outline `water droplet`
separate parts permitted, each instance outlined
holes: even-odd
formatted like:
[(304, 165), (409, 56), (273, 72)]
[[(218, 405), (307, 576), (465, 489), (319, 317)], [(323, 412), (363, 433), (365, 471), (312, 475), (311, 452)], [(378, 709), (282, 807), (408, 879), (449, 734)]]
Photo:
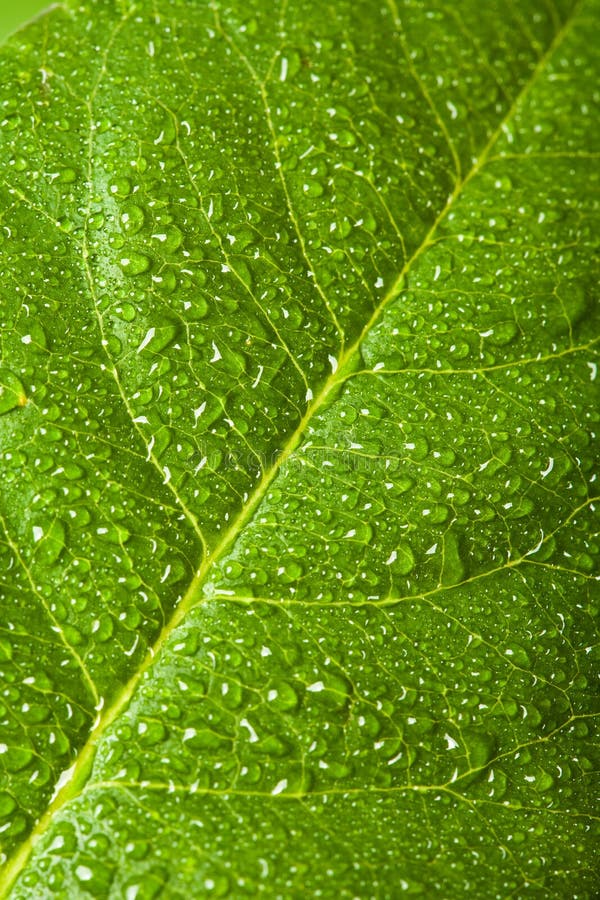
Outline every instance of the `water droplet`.
[(126, 197), (131, 193), (132, 187), (130, 180), (127, 178), (122, 177), (113, 180), (110, 185), (109, 189), (112, 194), (118, 197)]
[(69, 167), (65, 167), (57, 173), (55, 180), (59, 183), (64, 183), (69, 184), (75, 182), (77, 178), (77, 173), (73, 168)]
[(349, 699), (352, 692), (351, 686), (347, 680), (340, 675), (336, 675), (332, 673), (327, 673), (323, 680), (318, 680), (309, 684), (306, 688), (307, 695), (305, 702), (307, 708), (315, 704), (319, 706), (324, 706), (330, 709), (339, 709), (345, 707)]
[(162, 323), (155, 327), (151, 327), (147, 329), (140, 341), (137, 348), (137, 354), (147, 350), (153, 353), (158, 353), (167, 347), (175, 338), (179, 330), (179, 323), (170, 322), (164, 317)]
[(124, 207), (120, 217), (124, 231), (128, 234), (135, 234), (139, 232), (144, 225), (145, 217), (143, 209), (136, 205), (132, 204), (129, 204)]
[(344, 129), (331, 134), (330, 135), (330, 139), (335, 142), (339, 146), (345, 148), (349, 148), (356, 145), (356, 137), (354, 133), (348, 130)]
[(91, 214), (87, 221), (90, 230), (98, 230), (102, 228), (105, 223), (105, 215), (101, 212), (96, 212)]
[(514, 643), (509, 644), (504, 651), (506, 657), (517, 667), (529, 670), (531, 667), (531, 661), (525, 649), (521, 645)]
[(130, 539), (130, 532), (123, 526), (117, 523), (109, 522), (107, 524), (99, 526), (96, 530), (96, 533), (101, 540), (117, 545), (121, 545)]
[(11, 642), (6, 638), (0, 636), (0, 662), (7, 662), (11, 660), (13, 655), (13, 648)]
[(460, 553), (459, 542), (457, 536), (451, 531), (447, 531), (443, 537), (443, 569), (441, 579), (442, 583), (447, 585), (456, 584), (464, 580), (466, 573), (466, 568)]
[(31, 762), (34, 756), (33, 751), (28, 748), (22, 747), (9, 747), (6, 752), (2, 756), (2, 761), (5, 768), (8, 772), (15, 773), (20, 771), (27, 767)]
[(482, 731), (467, 728), (462, 730), (462, 737), (466, 747), (471, 768), (475, 769), (479, 769), (487, 765), (492, 758), (496, 750), (496, 743), (495, 738), (491, 735)]
[(168, 294), (173, 292), (177, 286), (177, 277), (175, 273), (172, 269), (162, 269), (160, 275), (153, 276), (153, 283), (163, 292)]
[(392, 572), (401, 575), (407, 575), (412, 571), (415, 565), (415, 559), (411, 548), (406, 542), (392, 550), (386, 561)]
[(204, 878), (203, 885), (205, 892), (205, 896), (216, 897), (222, 897), (229, 894), (230, 884), (229, 880), (224, 874), (216, 874), (212, 877), (208, 876)]
[(42, 563), (48, 565), (56, 561), (64, 549), (65, 541), (65, 530), (64, 525), (57, 519), (48, 521), (44, 520), (36, 523), (33, 527), (33, 534), (36, 545), (36, 559)]
[(24, 387), (20, 379), (12, 372), (5, 368), (0, 368), (0, 415), (8, 412), (16, 408), (24, 406), (27, 402), (27, 399)]
[(534, 786), (535, 790), (540, 793), (544, 793), (552, 788), (555, 782), (553, 776), (548, 772), (541, 770), (536, 779)]
[(272, 683), (268, 686), (266, 694), (269, 705), (274, 708), (285, 712), (293, 710), (298, 706), (299, 701), (299, 697), (297, 692), (292, 685), (284, 681), (278, 681)]
[(150, 269), (151, 263), (150, 257), (136, 252), (128, 252), (127, 255), (123, 255), (119, 261), (122, 268), (125, 273), (133, 276), (142, 274)]
[(0, 818), (4, 818), (12, 813), (15, 809), (17, 804), (13, 797), (9, 793), (2, 791), (0, 794)]
[(313, 179), (310, 179), (303, 183), (302, 189), (303, 193), (308, 197), (313, 198), (320, 197), (324, 193), (324, 189), (323, 185), (319, 182)]
[(517, 324), (513, 321), (507, 321), (494, 325), (493, 332), (488, 339), (489, 343), (499, 346), (503, 346), (510, 343), (517, 336), (518, 332)]
[(183, 241), (183, 235), (180, 229), (174, 225), (169, 225), (164, 232), (153, 235), (153, 238), (160, 241), (163, 249), (168, 252), (172, 252), (178, 249), (181, 245)]
[(166, 739), (168, 734), (167, 730), (163, 724), (156, 720), (140, 720), (137, 725), (137, 729), (138, 739), (141, 745), (146, 746), (153, 746), (162, 742)]

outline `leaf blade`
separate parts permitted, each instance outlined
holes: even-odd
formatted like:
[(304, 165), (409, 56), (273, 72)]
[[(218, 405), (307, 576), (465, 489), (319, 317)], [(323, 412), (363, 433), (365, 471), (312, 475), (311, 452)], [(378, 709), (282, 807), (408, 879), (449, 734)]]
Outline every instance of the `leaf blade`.
[[(445, 565), (439, 578), (443, 584), (450, 585), (457, 582), (459, 586), (464, 582), (464, 574), (456, 569), (460, 570), (459, 549), (457, 540), (453, 542), (452, 535), (450, 532), (445, 539), (444, 555), (445, 561)], [(173, 482), (179, 483), (181, 476), (181, 471), (177, 472), (175, 464), (170, 462), (168, 454), (168, 444), (164, 447), (160, 447), (161, 459), (167, 460), (159, 463), (160, 470), (159, 474), (163, 476), (162, 480), (167, 484), (163, 491), (163, 495), (167, 495), (168, 493), (173, 491), (173, 487), (169, 488), (169, 484), (173, 485)], [(402, 577), (410, 574), (414, 561), (414, 554), (410, 547), (408, 551), (405, 547), (399, 547), (396, 551), (396, 557), (390, 565), (395, 565), (398, 570), (398, 575)], [(139, 333), (139, 339), (134, 342), (132, 346), (137, 346), (138, 350), (135, 356), (139, 356), (143, 359), (144, 352), (152, 352), (153, 342), (156, 342), (157, 329), (153, 327), (153, 334), (149, 334), (151, 329), (146, 330), (142, 329)], [(162, 350), (169, 346), (169, 342), (173, 340), (177, 340), (177, 330), (179, 326), (176, 321), (168, 319), (166, 325), (161, 325), (163, 331), (159, 337), (158, 353), (160, 354)], [(300, 426), (296, 426), (296, 430), (292, 432), (293, 434), (291, 446), (295, 449), (295, 445), (299, 442), (301, 433), (305, 431), (310, 419), (312, 419), (315, 409), (321, 406), (322, 401), (320, 401), (310, 409), (310, 415), (306, 415), (302, 419), (299, 414), (296, 421), (300, 420)], [(247, 281), (247, 277), (246, 273), (249, 269), (242, 267), (243, 260), (236, 263), (239, 270), (235, 276), (237, 286), (240, 291), (242, 296), (249, 296), (245, 286)], [(125, 269), (133, 263), (137, 273), (134, 277), (145, 277), (144, 261), (139, 257), (143, 255), (134, 256), (139, 251), (135, 251), (127, 257), (122, 257), (122, 259), (130, 259), (127, 265), (123, 264)], [(332, 703), (335, 699), (336, 695), (344, 694), (344, 678), (343, 673), (340, 675), (341, 681), (337, 688), (331, 691), (327, 689), (317, 689), (316, 686), (314, 691), (308, 691), (316, 696), (324, 693)], [(330, 387), (335, 379), (331, 379), (327, 374), (329, 366), (323, 352), (320, 373), (325, 385), (324, 391), (328, 391), (328, 386)], [(246, 512), (242, 512), (240, 522), (245, 522), (250, 513), (254, 512), (254, 508), (259, 512), (259, 500), (262, 500), (264, 491), (261, 486), (255, 494), (256, 501), (255, 507), (246, 508)], [(177, 233), (172, 230), (168, 230), (172, 223), (166, 222), (167, 229), (164, 233), (164, 242), (161, 237), (156, 239), (161, 243), (166, 243), (170, 241), (172, 245), (176, 244), (179, 239)], [(228, 377), (239, 378), (240, 372), (239, 366), (240, 366), (239, 360), (233, 358), (227, 361), (229, 368)], [(118, 545), (122, 546), (127, 543), (127, 539), (124, 539), (124, 534), (117, 529), (112, 529), (107, 540), (111, 539)], [(114, 709), (116, 710), (122, 706), (125, 706), (125, 699), (129, 700), (133, 692), (134, 683), (130, 682), (124, 694), (121, 694), (121, 700), (118, 700)], [(221, 553), (237, 535), (238, 530), (238, 526), (233, 526), (233, 530), (229, 531), (224, 543), (219, 544), (217, 539), (217, 544), (220, 548), (219, 553)], [(378, 350), (376, 339), (376, 334), (375, 336), (362, 347), (363, 355), (367, 355)], [(216, 340), (210, 350), (215, 360), (215, 364), (218, 364), (223, 358), (220, 345)], [(293, 584), (299, 583), (302, 584), (301, 573), (294, 571), (288, 573), (284, 571), (282, 575), (287, 578), (291, 578)], [(165, 120), (160, 122), (165, 126), (161, 128), (161, 131), (157, 131), (157, 137), (153, 139), (153, 143), (159, 139), (162, 133), (159, 145), (165, 140), (165, 129), (169, 123), (169, 115)], [(295, 371), (300, 376), (295, 383), (295, 389), (298, 393), (298, 398), (301, 398), (302, 392), (306, 385), (296, 367)], [(480, 747), (476, 746), (473, 752), (476, 757), (479, 753), (480, 758), (486, 758), (486, 740), (480, 741)], [(284, 451), (275, 464), (275, 468), (270, 471), (273, 476), (282, 464), (288, 461), (288, 454)], [(187, 604), (184, 600), (184, 605), (179, 607), (180, 612), (176, 614), (173, 624), (178, 624), (187, 608)], [(115, 193), (124, 193), (127, 189), (127, 185), (121, 184), (117, 178), (114, 185), (116, 189)], [(248, 447), (248, 442), (243, 440), (243, 434), (238, 436), (240, 441), (239, 446), (244, 449), (244, 452), (252, 452), (252, 448)], [(386, 307), (389, 301), (390, 309), (394, 306), (393, 302), (396, 298), (394, 289), (385, 302)], [(339, 543), (340, 540), (344, 540), (352, 541), (357, 535), (351, 535), (346, 538), (342, 535), (336, 535), (335, 540)], [(87, 875), (90, 868), (87, 863), (82, 863), (84, 873), (83, 882), (87, 883), (88, 880)], [(278, 747), (275, 742), (271, 747), (270, 752), (273, 756), (273, 760), (277, 760)], [(361, 546), (366, 541), (371, 539), (368, 535), (363, 534), (359, 536), (357, 543)], [(354, 335), (359, 332), (350, 315), (349, 320), (349, 330), (351, 333), (354, 327)], [(117, 390), (122, 400), (127, 399), (129, 392), (124, 388)], [(222, 590), (230, 590), (230, 586), (232, 582), (232, 578), (224, 577), (223, 584), (228, 585)], [(253, 587), (248, 583), (244, 588), (244, 592), (251, 598)], [(274, 574), (270, 577), (275, 585), (275, 589), (281, 593), (282, 587), (277, 588), (277, 579), (279, 575), (275, 576)], [(397, 283), (398, 289), (402, 291), (402, 300), (404, 300), (406, 293), (404, 284)], [(249, 728), (245, 724), (240, 731), (244, 729), (251, 737), (254, 730), (253, 725)], [(532, 553), (534, 544), (528, 545), (523, 549), (526, 554)], [(439, 508), (434, 510), (434, 515), (439, 517), (444, 515), (444, 510)], [(288, 784), (277, 792), (274, 796), (284, 796)], [(409, 449), (417, 454), (422, 452), (417, 442), (415, 446)], [(504, 336), (501, 335), (501, 340), (505, 339), (507, 333), (510, 342), (510, 328), (506, 333), (506, 324), (504, 324)], [(287, 779), (282, 776), (273, 786), (273, 790), (284, 781)], [(128, 419), (132, 420), (138, 417), (132, 413), (138, 410), (128, 411)], [(192, 540), (189, 546), (198, 546), (197, 535), (196, 537), (192, 536)], [(410, 270), (411, 274), (415, 272), (414, 257), (411, 261)], [(252, 530), (248, 534), (248, 540), (252, 543), (256, 542), (252, 535)], [(358, 397), (356, 403), (350, 404), (350, 408), (356, 408), (359, 404), (360, 397)], [(196, 582), (194, 582), (193, 595), (188, 595), (190, 601), (196, 592)], [(304, 248), (300, 256), (306, 263), (306, 254)], [(264, 489), (268, 488), (271, 479), (269, 476), (268, 479), (264, 484)], [(147, 369), (151, 370), (155, 360), (153, 356), (152, 362), (148, 364)], [(371, 361), (376, 367), (379, 362), (374, 356)], [(109, 533), (109, 526), (114, 526), (114, 523), (107, 522), (106, 528)], [(94, 179), (89, 179), (90, 182), (94, 181), (99, 182), (101, 178), (98, 176)], [(90, 159), (95, 158), (98, 152), (94, 150), (94, 154), (90, 154)], [(329, 432), (325, 429), (324, 435), (330, 433), (335, 435), (335, 429)], [(105, 889), (101, 883), (97, 888), (100, 892)], [(580, 348), (582, 352), (590, 348), (585, 345)], [(188, 573), (192, 571), (192, 565), (188, 564), (187, 569)], [(147, 451), (150, 441), (145, 441), (145, 450)], [(204, 572), (208, 570), (206, 568), (201, 572), (200, 581), (204, 576)], [(176, 473), (176, 479), (167, 476), (172, 473)], [(436, 222), (435, 226), (436, 230), (432, 235), (437, 233), (437, 229), (440, 224)], [(373, 455), (374, 451), (370, 449), (366, 455)], [(421, 375), (428, 374), (426, 369), (420, 372)], [(420, 245), (417, 243), (417, 255), (419, 255)], [(442, 212), (444, 217), (448, 211), (443, 208)], [(88, 286), (92, 285), (93, 281), (88, 278)], [(93, 781), (89, 790), (95, 790)], [(328, 350), (332, 349), (328, 341), (328, 346), (324, 349)], [(575, 353), (579, 352), (579, 348), (572, 348)], [(322, 300), (322, 295), (317, 290), (318, 297)], [(419, 630), (415, 623), (414, 629), (415, 633)], [(146, 424), (141, 422), (139, 431)], [(390, 548), (390, 557), (394, 551), (394, 548)], [(119, 19), (118, 25), (122, 27), (122, 20)], [(131, 212), (133, 220), (135, 223), (135, 214)], [(149, 670), (149, 662), (147, 667), (143, 664), (144, 669)], [(311, 204), (315, 203), (314, 195), (311, 200)], [(156, 427), (148, 429), (150, 431), (156, 431)], [(444, 524), (442, 518), (437, 524)], [(312, 684), (319, 685), (319, 679)], [(293, 699), (290, 694), (289, 702), (292, 703)], [(450, 736), (452, 741), (456, 742), (456, 738)], [(283, 355), (285, 356), (285, 348), (282, 346)], [(339, 776), (343, 778), (347, 776), (343, 773)], [(359, 344), (354, 344), (353, 349), (357, 348)], [(524, 516), (531, 511), (525, 510)], [(111, 35), (117, 32), (111, 29)], [(162, 344), (163, 340), (167, 340), (167, 344)], [(214, 608), (214, 602), (208, 606)], [(168, 785), (168, 780), (164, 780), (164, 784)], [(89, 222), (90, 215), (85, 216)], [(417, 266), (416, 275), (420, 272)], [(104, 62), (100, 68), (104, 70)], [(340, 373), (343, 374), (342, 367), (340, 367)], [(231, 505), (231, 497), (227, 502)], [(237, 582), (233, 581), (234, 589)], [(101, 247), (106, 246), (101, 241)], [(115, 351), (111, 348), (109, 348), (111, 353)], [(338, 356), (333, 358), (338, 362)], [(117, 373), (118, 378), (121, 378), (120, 373)], [(327, 416), (326, 409), (323, 416)], [(267, 444), (267, 451), (271, 445)], [(466, 758), (470, 754), (466, 751)], [(207, 223), (210, 217), (206, 216)], [(417, 309), (420, 303), (416, 302)], [(255, 523), (251, 522), (252, 529)], [(495, 141), (489, 146), (494, 146)], [(221, 252), (223, 248), (221, 244), (220, 248)], [(251, 374), (255, 377), (255, 371)], [(293, 462), (294, 454), (291, 454)], [(291, 694), (295, 693), (292, 688)], [(284, 476), (288, 477), (286, 471)], [(346, 141), (351, 140), (346, 137)], [(162, 505), (166, 507), (166, 502)], [(160, 578), (155, 577), (160, 582)], [(209, 206), (206, 213), (210, 210)], [(465, 775), (460, 776), (464, 779)], [(453, 115), (450, 109), (450, 115)], [(190, 344), (192, 340), (188, 339)], [(221, 385), (226, 382), (220, 382)], [(269, 577), (266, 582), (269, 583)], [(109, 367), (110, 365), (110, 357), (109, 359)], [(113, 338), (113, 335), (108, 336)], [(119, 388), (119, 383), (116, 387)], [(411, 441), (406, 442), (411, 444)], [(326, 441), (324, 446), (327, 446)], [(172, 630), (169, 627), (168, 631)], [(251, 720), (245, 719), (249, 722)], [(287, 69), (286, 74), (286, 80), (287, 76)], [(130, 215), (128, 211), (127, 215)], [(126, 223), (131, 219), (128, 219)], [(343, 465), (341, 470), (343, 471)], [(293, 472), (291, 477), (293, 478)], [(165, 638), (167, 633), (165, 632)]]

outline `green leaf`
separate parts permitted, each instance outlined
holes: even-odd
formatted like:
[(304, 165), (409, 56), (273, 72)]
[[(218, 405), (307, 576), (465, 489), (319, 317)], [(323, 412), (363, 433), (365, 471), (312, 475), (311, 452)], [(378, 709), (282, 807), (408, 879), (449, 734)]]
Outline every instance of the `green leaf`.
[(592, 897), (597, 891), (597, 805), (598, 516), (597, 460), (598, 270), (597, 57), (590, 38), (598, 25), (598, 0), (512, 3), (339, 0), (311, 3), (72, 0), (20, 33), (0, 53), (1, 454), (0, 535), (0, 823), (2, 896), (128, 898), (203, 896), (334, 897)]
[(20, 0), (18, 5), (11, 3), (3, 6), (0, 10), (0, 40), (5, 40), (8, 35), (18, 28), (23, 26), (29, 19), (41, 13), (48, 8), (49, 4), (48, 0)]

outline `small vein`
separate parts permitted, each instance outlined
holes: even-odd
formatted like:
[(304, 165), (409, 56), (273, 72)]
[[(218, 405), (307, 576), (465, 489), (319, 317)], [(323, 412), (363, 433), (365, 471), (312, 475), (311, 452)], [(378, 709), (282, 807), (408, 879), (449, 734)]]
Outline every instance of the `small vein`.
[(186, 174), (200, 204), (200, 208), (211, 234), (218, 244), (223, 258), (226, 264), (243, 289), (248, 295), (272, 330), (284, 351), (298, 372), (306, 388), (308, 389), (308, 381), (306, 375), (289, 346), (287, 342), (265, 308), (253, 293), (228, 253), (222, 237), (212, 224), (204, 208), (203, 199), (197, 187), (196, 181), (180, 142), (180, 135), (179, 122), (176, 115), (161, 101), (153, 98), (157, 104), (171, 117), (176, 134), (176, 147), (185, 169)]
[(110, 50), (117, 36), (128, 20), (129, 16), (120, 20), (113, 30), (105, 47), (99, 72), (86, 104), (89, 115), (90, 126), (88, 136), (87, 168), (88, 200), (84, 216), (85, 224), (82, 241), (82, 257), (85, 276), (92, 301), (93, 312), (96, 319), (101, 339), (102, 350), (108, 361), (108, 370), (114, 381), (118, 392), (133, 427), (146, 450), (146, 459), (160, 475), (162, 482), (168, 489), (196, 534), (201, 544), (204, 557), (207, 552), (207, 543), (197, 518), (187, 506), (179, 494), (175, 484), (171, 481), (141, 429), (121, 380), (116, 364), (108, 352), (103, 318), (100, 312), (94, 277), (89, 260), (89, 221), (91, 214), (92, 189), (94, 184), (93, 169), (94, 148), (93, 109), (95, 98), (106, 70)]
[(52, 624), (52, 629), (70, 655), (76, 662), (83, 675), (86, 684), (93, 700), (93, 705), (97, 706), (99, 702), (99, 696), (96, 686), (84, 661), (76, 649), (67, 639), (61, 623), (55, 616), (42, 593), (38, 589), (30, 569), (23, 557), (17, 544), (11, 536), (7, 522), (4, 516), (0, 512), (0, 523), (4, 531), (6, 540), (28, 581), (33, 595), (37, 598), (47, 617)]
[(395, 33), (412, 77), (430, 109), (445, 140), (454, 163), (456, 183), (460, 183), (462, 175), (462, 165), (456, 147), (444, 120), (439, 111), (425, 83), (419, 73), (414, 63), (413, 58), (406, 44), (406, 40), (402, 27), (399, 11), (395, 0), (386, 0), (389, 9), (396, 29)]
[(337, 331), (342, 351), (344, 346), (344, 331), (329, 300), (320, 284), (315, 267), (310, 258), (302, 230), (295, 212), (288, 186), (284, 174), (277, 135), (274, 124), (265, 82), (259, 78), (258, 74), (247, 57), (237, 45), (223, 27), (217, 9), (214, 8), (216, 25), (222, 35), (246, 68), (252, 80), (257, 87), (264, 111), (275, 160), (275, 167), (284, 195), (288, 214), (298, 240), (302, 255), (312, 276), (315, 287)]
[(514, 358), (508, 362), (474, 367), (457, 368), (449, 367), (438, 368), (430, 367), (406, 367), (398, 369), (381, 368), (377, 369), (362, 369), (347, 373), (344, 379), (347, 382), (359, 377), (372, 377), (379, 379), (385, 376), (407, 374), (424, 375), (472, 375), (517, 368), (542, 364), (571, 355), (589, 352), (600, 342), (600, 338), (594, 338), (585, 344), (574, 346), (570, 346), (561, 351), (533, 357)]

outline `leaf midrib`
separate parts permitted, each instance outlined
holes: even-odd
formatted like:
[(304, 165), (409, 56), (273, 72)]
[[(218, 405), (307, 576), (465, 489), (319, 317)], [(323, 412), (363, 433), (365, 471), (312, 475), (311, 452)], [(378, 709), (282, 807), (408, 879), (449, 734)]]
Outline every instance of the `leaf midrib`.
[[(304, 415), (271, 467), (265, 472), (246, 503), (212, 552), (204, 555), (202, 563), (183, 598), (149, 650), (143, 662), (103, 714), (99, 715), (89, 736), (69, 770), (72, 774), (68, 782), (56, 793), (48, 807), (28, 836), (5, 865), (0, 878), (0, 898), (8, 897), (17, 879), (26, 866), (35, 845), (49, 828), (55, 814), (80, 794), (90, 776), (97, 747), (103, 735), (127, 707), (140, 680), (152, 667), (169, 637), (199, 600), (198, 594), (213, 568), (233, 545), (263, 499), (279, 471), (299, 445), (310, 422), (325, 405), (329, 396), (349, 378), (353, 363), (364, 340), (381, 318), (385, 310), (400, 294), (405, 279), (417, 260), (433, 244), (436, 232), (468, 185), (484, 168), (496, 144), (519, 107), (535, 85), (554, 54), (574, 25), (584, 1), (578, 0), (569, 16), (538, 61), (528, 81), (524, 84), (466, 175), (459, 181), (418, 247), (406, 261), (394, 282), (372, 314), (358, 337), (341, 355), (336, 372), (331, 374), (318, 394), (308, 406)], [(113, 365), (113, 373), (119, 387), (118, 373)]]

